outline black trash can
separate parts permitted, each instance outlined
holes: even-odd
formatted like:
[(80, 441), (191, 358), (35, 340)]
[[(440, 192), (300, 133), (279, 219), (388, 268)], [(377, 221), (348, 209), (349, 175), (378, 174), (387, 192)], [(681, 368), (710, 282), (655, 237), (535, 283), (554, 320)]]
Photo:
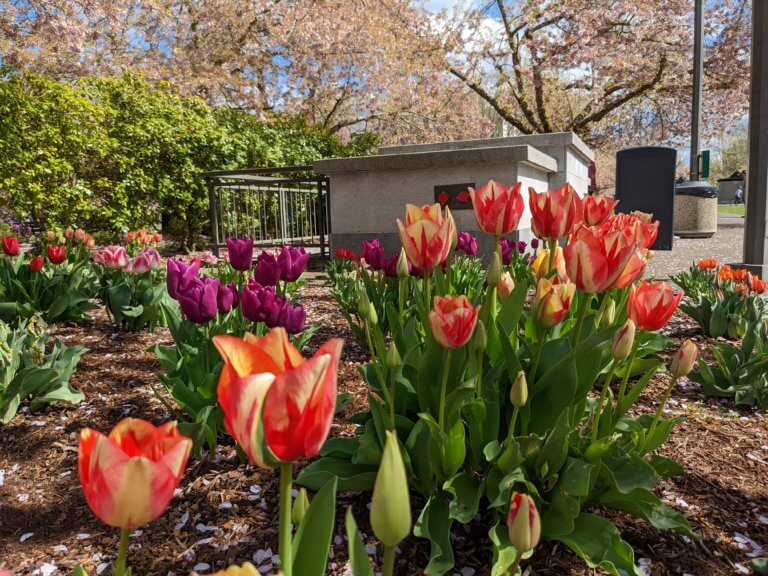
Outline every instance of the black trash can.
[(674, 234), (682, 238), (707, 238), (713, 236), (717, 230), (718, 201), (717, 188), (705, 181), (689, 181), (677, 184), (675, 195), (674, 224)]

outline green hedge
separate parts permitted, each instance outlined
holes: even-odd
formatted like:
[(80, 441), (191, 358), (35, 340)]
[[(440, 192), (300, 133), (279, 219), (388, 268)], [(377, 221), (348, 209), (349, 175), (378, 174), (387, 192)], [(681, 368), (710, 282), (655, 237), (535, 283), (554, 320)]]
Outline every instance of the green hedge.
[(55, 81), (33, 73), (0, 70), (0, 194), (18, 216), (30, 216), (40, 228), (77, 226), (89, 229), (119, 232), (156, 223), (163, 214), (172, 229), (184, 242), (194, 243), (207, 218), (207, 194), (198, 172), (217, 169), (304, 164), (321, 157), (366, 154), (378, 143), (375, 135), (360, 134), (345, 145), (334, 135), (297, 117), (276, 115), (265, 120), (242, 110), (214, 108), (198, 97), (178, 95), (168, 84), (153, 84), (138, 75), (127, 74), (122, 77), (89, 77), (73, 83)]

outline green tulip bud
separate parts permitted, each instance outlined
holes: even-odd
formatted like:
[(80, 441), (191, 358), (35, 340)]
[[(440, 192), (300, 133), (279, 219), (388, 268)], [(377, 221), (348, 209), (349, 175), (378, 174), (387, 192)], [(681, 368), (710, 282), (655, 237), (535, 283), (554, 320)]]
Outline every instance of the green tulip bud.
[(374, 486), (370, 514), (370, 523), (375, 535), (384, 545), (392, 548), (396, 546), (411, 532), (411, 510), (407, 478), (405, 469), (400, 452), (396, 433), (387, 430), (387, 439)]
[(402, 247), (400, 253), (397, 263), (396, 268), (397, 277), (402, 280), (408, 278), (410, 274), (410, 269), (408, 259), (405, 251)]
[(378, 323), (378, 315), (374, 306), (372, 303), (369, 303), (368, 313), (366, 317), (367, 323), (371, 326), (376, 326)]
[(600, 321), (601, 326), (605, 328), (610, 326), (614, 323), (616, 315), (616, 305), (613, 299), (611, 299), (605, 307)]
[(397, 367), (401, 362), (401, 358), (398, 351), (397, 347), (394, 341), (392, 341), (388, 350), (386, 359), (386, 363), (388, 368), (393, 369)]
[(309, 499), (305, 488), (301, 488), (293, 504), (291, 518), (292, 523), (296, 526), (300, 524), (306, 513), (310, 505)]
[(502, 264), (501, 259), (498, 252), (494, 252), (487, 273), (487, 283), (489, 286), (496, 287), (501, 280), (502, 270)]
[(482, 320), (478, 320), (476, 325), (474, 338), (473, 341), (473, 349), (476, 351), (484, 351), (487, 346), (487, 332), (485, 328), (484, 324)]
[(611, 346), (611, 355), (616, 360), (622, 360), (627, 358), (630, 354), (634, 343), (635, 331), (635, 324), (630, 318), (619, 330), (615, 336)]
[(370, 308), (370, 301), (367, 294), (367, 291), (364, 286), (360, 293), (358, 301), (358, 314), (363, 320), (367, 320), (367, 316)]
[(695, 344), (690, 340), (686, 340), (681, 346), (673, 358), (671, 364), (671, 373), (676, 378), (687, 376), (691, 371), (698, 357), (698, 350)]
[(520, 408), (524, 406), (527, 402), (528, 396), (528, 389), (526, 376), (524, 371), (520, 370), (513, 383), (510, 392), (510, 400), (513, 406)]

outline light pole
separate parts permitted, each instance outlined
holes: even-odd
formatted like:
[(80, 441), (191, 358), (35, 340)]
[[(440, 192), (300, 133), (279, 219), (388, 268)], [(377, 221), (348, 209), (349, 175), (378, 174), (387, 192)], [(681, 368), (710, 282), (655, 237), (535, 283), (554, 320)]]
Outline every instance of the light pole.
[(694, 55), (693, 78), (692, 118), (691, 133), (690, 164), (690, 181), (699, 181), (700, 132), (701, 110), (702, 112), (701, 98), (703, 82), (703, 0), (694, 0)]

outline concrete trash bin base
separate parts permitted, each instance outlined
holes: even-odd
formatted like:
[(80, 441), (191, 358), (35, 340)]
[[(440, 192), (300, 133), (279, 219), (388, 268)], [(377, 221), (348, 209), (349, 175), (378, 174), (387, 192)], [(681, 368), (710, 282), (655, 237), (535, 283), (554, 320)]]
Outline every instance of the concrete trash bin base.
[(706, 182), (685, 182), (678, 185), (676, 189), (674, 215), (673, 233), (682, 238), (708, 238), (714, 235), (717, 230), (718, 201), (716, 189)]

